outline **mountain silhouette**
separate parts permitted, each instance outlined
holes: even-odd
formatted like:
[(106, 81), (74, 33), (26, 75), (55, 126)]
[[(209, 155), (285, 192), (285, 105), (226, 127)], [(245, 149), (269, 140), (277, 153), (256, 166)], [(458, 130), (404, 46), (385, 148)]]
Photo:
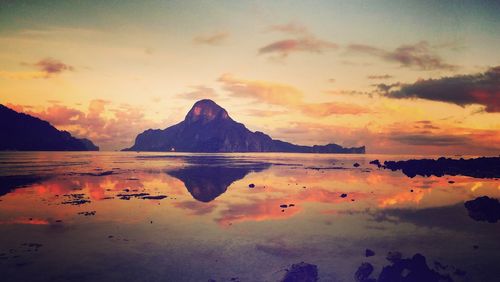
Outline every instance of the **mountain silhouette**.
[(98, 151), (99, 147), (95, 146), (89, 139), (79, 139), (72, 136), (69, 132), (63, 131), (59, 131), (48, 122), (23, 113), (19, 113), (5, 106), (0, 104), (0, 132), (2, 132), (2, 138), (0, 138), (0, 150), (33, 151)]
[(269, 168), (272, 164), (263, 162), (243, 162), (236, 160), (230, 160), (222, 158), (207, 156), (184, 157), (182, 159), (191, 165), (179, 169), (168, 171), (165, 173), (182, 181), (193, 198), (201, 202), (210, 202), (225, 192), (232, 183), (243, 178), (251, 172), (260, 172)]
[(247, 129), (244, 125), (233, 120), (225, 110), (213, 101), (208, 99), (197, 101), (186, 116), (184, 120), (177, 124), (163, 130), (157, 129), (149, 129), (138, 135), (133, 146), (123, 151), (167, 151), (190, 152), (287, 152), (310, 153), (365, 153), (365, 147), (347, 148), (335, 144), (308, 146), (303, 146), (273, 139), (269, 136), (259, 131), (253, 132)]

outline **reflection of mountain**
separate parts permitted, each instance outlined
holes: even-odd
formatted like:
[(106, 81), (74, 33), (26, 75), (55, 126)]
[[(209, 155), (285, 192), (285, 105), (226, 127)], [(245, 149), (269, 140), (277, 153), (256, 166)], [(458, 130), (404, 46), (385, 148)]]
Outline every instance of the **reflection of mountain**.
[(195, 199), (202, 202), (210, 202), (220, 195), (224, 193), (231, 184), (236, 181), (244, 178), (249, 172), (259, 172), (269, 168), (270, 164), (266, 163), (255, 163), (253, 164), (241, 164), (236, 166), (226, 165), (220, 166), (202, 165), (198, 164), (180, 169), (167, 172), (170, 175), (182, 181), (188, 190)]

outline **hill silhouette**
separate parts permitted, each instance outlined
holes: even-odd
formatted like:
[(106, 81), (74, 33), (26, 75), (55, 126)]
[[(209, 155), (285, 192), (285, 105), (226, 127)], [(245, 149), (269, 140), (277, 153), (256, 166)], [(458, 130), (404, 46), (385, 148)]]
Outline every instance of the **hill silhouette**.
[(0, 150), (27, 151), (97, 151), (100, 149), (88, 139), (81, 139), (73, 137), (69, 132), (58, 130), (46, 121), (40, 119), (26, 114), (17, 112), (5, 106), (0, 104), (0, 132), (2, 132), (2, 138), (0, 138)]
[(334, 144), (307, 146), (297, 145), (284, 141), (272, 139), (270, 136), (258, 131), (253, 132), (248, 129), (242, 124), (235, 121), (229, 116), (228, 112), (213, 101), (208, 99), (204, 99), (196, 102), (186, 116), (184, 120), (177, 124), (169, 127), (163, 130), (157, 129), (149, 129), (138, 135), (133, 146), (123, 151), (167, 151), (190, 152), (285, 152), (308, 153), (365, 153), (365, 147), (345, 148), (339, 145)]

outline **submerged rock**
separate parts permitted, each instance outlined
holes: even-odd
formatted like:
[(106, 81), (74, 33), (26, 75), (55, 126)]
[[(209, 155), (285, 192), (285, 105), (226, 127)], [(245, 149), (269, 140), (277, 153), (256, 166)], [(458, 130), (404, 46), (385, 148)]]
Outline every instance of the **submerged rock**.
[(410, 259), (400, 259), (396, 261), (392, 261), (393, 265), (386, 266), (383, 268), (378, 280), (380, 282), (407, 281), (426, 281), (430, 282), (449, 281), (454, 281), (447, 275), (443, 275), (434, 270), (429, 268), (426, 262), (426, 258), (422, 255), (417, 253)]
[(370, 161), (369, 164), (371, 164), (375, 165), (379, 168), (383, 166), (382, 165), (378, 159), (376, 160)]
[(158, 195), (156, 196), (144, 196), (140, 198), (143, 199), (158, 200), (160, 200), (168, 197), (165, 195)]
[[(354, 277), (357, 282), (393, 282), (397, 281), (406, 282), (419, 282), (423, 281), (428, 282), (437, 282), (454, 281), (449, 274), (442, 274), (431, 268), (427, 265), (426, 258), (422, 255), (417, 253), (412, 258), (402, 258), (401, 253), (397, 252), (392, 252), (387, 255), (387, 260), (391, 262), (391, 265), (384, 266), (377, 279), (370, 277), (374, 270), (372, 265), (368, 263), (362, 263), (358, 268)], [(465, 272), (460, 270), (457, 275), (464, 276)], [(451, 267), (451, 268), (456, 270), (456, 268)]]
[(301, 263), (293, 264), (287, 271), (284, 277), (280, 282), (315, 282), (319, 280), (318, 273), (318, 269), (316, 265), (311, 264), (303, 262), (299, 262)]
[(84, 211), (82, 212), (78, 212), (78, 215), (90, 216), (94, 216), (96, 213), (96, 211)]
[(68, 200), (62, 202), (61, 204), (78, 205), (86, 204), (92, 202), (89, 200), (84, 198), (85, 196), (85, 194), (66, 194), (63, 196), (68, 198)]
[(400, 170), (407, 176), (412, 178), (418, 175), (423, 176), (432, 176), (432, 175), (440, 177), (445, 175), (449, 175), (453, 176), (458, 175), (468, 176), (478, 178), (496, 178), (500, 177), (500, 157), (484, 157), (469, 159), (454, 159), (442, 157), (436, 160), (432, 159), (416, 159), (401, 161), (385, 161), (383, 166), (380, 166), (380, 162), (371, 161), (370, 163), (393, 171)]
[(366, 249), (365, 251), (365, 255), (366, 257), (370, 257), (375, 255), (375, 252), (374, 251), (370, 249)]
[(376, 282), (376, 280), (368, 277), (372, 274), (372, 273), (374, 269), (372, 265), (369, 263), (366, 262), (361, 264), (355, 273), (354, 277), (356, 282)]

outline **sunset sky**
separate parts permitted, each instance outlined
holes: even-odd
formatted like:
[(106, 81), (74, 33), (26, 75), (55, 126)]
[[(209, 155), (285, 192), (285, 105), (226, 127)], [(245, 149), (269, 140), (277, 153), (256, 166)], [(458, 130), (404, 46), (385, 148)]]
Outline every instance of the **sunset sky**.
[(89, 138), (104, 150), (116, 150), (131, 146), (136, 135), (148, 128), (165, 128), (182, 120), (189, 109), (199, 99), (210, 98), (226, 109), (232, 118), (243, 123), (252, 131), (260, 130), (275, 138), (305, 145), (335, 143), (345, 146), (367, 145), (367, 153), (500, 155), (500, 1), (160, 1), (48, 1), (0, 1), (0, 103), (12, 108), (44, 119), (76, 136)]

